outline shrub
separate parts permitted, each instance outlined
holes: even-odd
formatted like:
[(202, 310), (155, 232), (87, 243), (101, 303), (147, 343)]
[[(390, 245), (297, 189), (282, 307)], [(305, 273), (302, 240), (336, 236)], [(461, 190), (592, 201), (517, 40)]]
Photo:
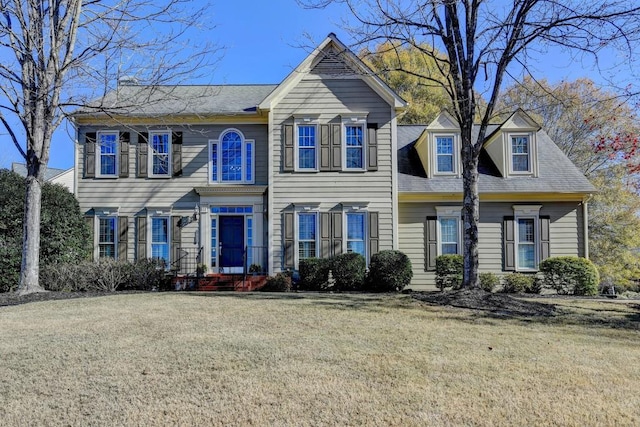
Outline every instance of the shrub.
[(400, 291), (411, 282), (413, 274), (410, 260), (403, 252), (395, 250), (385, 250), (371, 256), (369, 271), (367, 276), (365, 289), (379, 292)]
[(479, 274), (479, 280), (481, 289), (487, 292), (494, 292), (495, 288), (499, 286), (500, 282), (499, 277), (495, 274), (491, 272), (485, 272)]
[[(77, 200), (67, 189), (60, 185), (45, 183), (42, 188), (41, 226), (40, 233), (40, 262), (42, 266), (71, 262), (77, 262), (85, 259), (89, 249), (89, 231), (81, 214)], [(25, 178), (7, 170), (0, 170), (0, 260), (0, 293), (13, 290), (18, 286), (21, 260), (25, 190)]]
[(541, 262), (539, 267), (542, 274), (542, 282), (543, 286), (556, 290), (558, 294), (589, 295), (595, 295), (598, 290), (599, 278), (598, 271), (591, 261), (584, 258), (568, 256), (549, 258)]
[(93, 262), (85, 261), (80, 263), (57, 263), (44, 265), (40, 270), (40, 283), (46, 290), (62, 292), (75, 292), (86, 291), (89, 284), (89, 279), (88, 270), (93, 268)]
[(453, 287), (455, 290), (461, 287), (463, 279), (463, 255), (441, 255), (436, 258), (436, 286), (441, 290), (447, 287)]
[(133, 269), (131, 263), (124, 261), (119, 261), (109, 258), (103, 258), (94, 263), (84, 263), (84, 265), (90, 266), (88, 270), (94, 270), (88, 272), (90, 275), (89, 284), (86, 290), (102, 292), (114, 292), (123, 289), (127, 284), (130, 278), (131, 272)]
[(163, 289), (167, 287), (165, 282), (170, 280), (167, 276), (165, 268), (165, 264), (163, 260), (153, 259), (149, 258), (135, 261), (131, 266), (129, 277), (129, 280), (122, 286), (127, 289), (140, 290), (156, 290)]
[(512, 273), (503, 277), (503, 284), (502, 293), (522, 293), (527, 291), (527, 289), (533, 289), (534, 282), (535, 276), (518, 273)]
[(336, 256), (330, 259), (330, 269), (335, 280), (336, 290), (343, 291), (358, 291), (363, 290), (364, 286), (366, 267), (366, 260), (361, 254), (355, 253), (345, 253)]
[(291, 289), (291, 278), (290, 274), (286, 273), (279, 273), (275, 276), (271, 276), (267, 278), (266, 283), (260, 290), (266, 292), (289, 292)]
[(316, 291), (325, 289), (325, 285), (330, 268), (330, 260), (321, 258), (308, 258), (299, 261), (299, 276), (298, 289), (303, 290)]

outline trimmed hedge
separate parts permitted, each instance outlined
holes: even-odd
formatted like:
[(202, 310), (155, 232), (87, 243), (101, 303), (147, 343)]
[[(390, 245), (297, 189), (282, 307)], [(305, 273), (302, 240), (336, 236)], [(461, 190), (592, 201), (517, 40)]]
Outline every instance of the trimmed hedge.
[(360, 291), (364, 290), (366, 269), (366, 260), (361, 254), (355, 253), (346, 253), (335, 256), (329, 260), (330, 267), (335, 283), (336, 290), (341, 291)]
[(394, 250), (383, 250), (372, 256), (370, 261), (369, 272), (366, 282), (366, 289), (371, 291), (380, 292), (395, 292), (402, 291), (404, 287), (410, 284), (413, 275), (411, 263), (407, 255), (400, 251)]
[(598, 270), (592, 262), (585, 258), (568, 256), (548, 258), (540, 263), (539, 268), (542, 275), (541, 281), (543, 286), (552, 289), (556, 290), (558, 294), (589, 295), (596, 295), (598, 290), (599, 280)]
[(479, 274), (479, 280), (481, 289), (487, 292), (492, 292), (500, 285), (500, 281), (499, 277), (495, 274), (491, 272), (485, 272)]
[(321, 258), (308, 258), (299, 261), (299, 273), (300, 279), (297, 288), (300, 290), (313, 291), (326, 290), (325, 284), (327, 280), (329, 270), (331, 269), (330, 260)]
[(272, 276), (268, 277), (265, 285), (259, 290), (266, 292), (287, 292), (291, 291), (292, 280), (290, 274), (282, 272)]
[(451, 287), (458, 290), (462, 285), (463, 277), (463, 255), (441, 255), (436, 258), (436, 285), (441, 291), (448, 287)]
[(503, 284), (502, 293), (535, 293), (536, 285), (535, 287), (536, 278), (532, 275), (528, 275), (520, 273), (513, 273), (506, 275), (503, 279)]

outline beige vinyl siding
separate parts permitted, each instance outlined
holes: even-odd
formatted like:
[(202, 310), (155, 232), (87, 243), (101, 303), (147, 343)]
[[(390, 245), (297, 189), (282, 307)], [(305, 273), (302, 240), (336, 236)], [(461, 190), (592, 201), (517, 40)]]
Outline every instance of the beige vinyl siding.
[[(81, 212), (85, 213), (94, 207), (119, 207), (119, 215), (129, 217), (128, 259), (133, 260), (135, 252), (135, 227), (134, 218), (138, 215), (144, 215), (146, 207), (172, 208), (172, 215), (184, 216), (193, 214), (195, 205), (199, 200), (199, 196), (194, 192), (194, 187), (208, 185), (209, 164), (209, 140), (216, 140), (224, 130), (233, 128), (242, 132), (245, 138), (254, 140), (255, 160), (255, 185), (266, 185), (268, 181), (267, 149), (267, 125), (246, 125), (234, 124), (228, 125), (194, 126), (187, 128), (176, 126), (168, 126), (174, 132), (182, 132), (182, 176), (167, 178), (136, 178), (137, 162), (138, 135), (136, 131), (148, 131), (142, 128), (133, 129), (129, 128), (83, 127), (79, 130), (78, 163), (76, 174), (77, 184), (77, 197), (80, 204)], [(84, 137), (87, 132), (95, 132), (102, 130), (117, 130), (130, 133), (129, 170), (129, 178), (84, 178)], [(184, 246), (197, 246), (198, 223), (192, 223), (182, 229), (181, 239)], [(161, 127), (148, 127), (153, 131)]]
[[(425, 270), (425, 221), (427, 216), (436, 216), (435, 206), (442, 206), (453, 205), (450, 203), (399, 203), (399, 249), (407, 254), (412, 263), (413, 269), (412, 289), (417, 290), (435, 289), (435, 272)], [(573, 202), (561, 203), (526, 203), (542, 205), (540, 216), (550, 216), (550, 256), (574, 255), (582, 256), (584, 252), (583, 242), (582, 209), (581, 204)], [(482, 203), (480, 207), (479, 242), (479, 272), (493, 272), (502, 275), (502, 258), (503, 254), (502, 243), (502, 223), (504, 216), (514, 216), (513, 206), (518, 203)]]
[[(391, 114), (391, 107), (359, 78), (349, 79), (321, 79), (317, 77), (305, 78), (285, 96), (273, 110), (273, 155), (274, 173), (272, 191), (273, 213), (273, 238), (274, 270), (279, 271), (282, 266), (282, 234), (281, 213), (291, 204), (320, 203), (320, 211), (326, 211), (338, 207), (339, 202), (357, 202), (368, 203), (367, 210), (379, 212), (380, 250), (392, 249), (393, 220), (392, 215)], [(340, 116), (348, 117), (354, 113), (367, 113), (367, 123), (376, 123), (378, 127), (377, 135), (378, 147), (378, 170), (361, 172), (281, 172), (282, 157), (282, 124), (293, 124), (293, 116), (319, 115), (318, 123), (338, 122)]]

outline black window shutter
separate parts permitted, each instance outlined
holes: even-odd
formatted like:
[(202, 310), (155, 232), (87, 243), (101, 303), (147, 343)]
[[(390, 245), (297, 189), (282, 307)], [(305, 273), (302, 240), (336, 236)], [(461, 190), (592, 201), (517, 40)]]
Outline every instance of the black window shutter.
[(438, 242), (437, 241), (437, 216), (427, 216), (425, 226), (425, 271), (435, 271), (436, 267), (437, 249)]
[(503, 219), (503, 271), (516, 271), (516, 259), (515, 236), (515, 220), (513, 216), (505, 216)]
[(181, 267), (181, 229), (179, 226), (181, 218), (180, 216), (171, 216), (171, 250), (170, 261), (172, 268), (170, 269), (180, 271)]
[(323, 258), (327, 258), (331, 257), (331, 212), (320, 212), (320, 252), (319, 257)]
[(294, 212), (284, 212), (282, 215), (282, 222), (284, 246), (283, 255), (283, 269), (295, 269), (295, 247), (294, 224)]
[(341, 134), (342, 124), (331, 124), (331, 134), (330, 138), (331, 152), (331, 171), (340, 171), (342, 168), (342, 141)]
[(125, 261), (127, 260), (128, 240), (128, 216), (118, 216), (118, 260)]
[(368, 222), (369, 230), (369, 257), (379, 252), (379, 212), (369, 212), (369, 218)]
[(282, 170), (284, 172), (294, 172), (294, 134), (293, 136), (294, 126), (292, 125), (283, 125), (283, 129), (282, 131), (283, 135)]
[(120, 144), (119, 151), (119, 177), (124, 178), (129, 177), (129, 162), (130, 140), (130, 132), (120, 132), (119, 139)]
[(149, 137), (147, 132), (142, 132), (138, 135), (137, 158), (137, 177), (148, 177), (148, 137)]
[(147, 258), (147, 217), (141, 216), (137, 218), (137, 236), (136, 255), (136, 259), (142, 260)]
[(540, 216), (540, 260), (542, 261), (550, 256), (550, 216)]
[(377, 131), (378, 125), (375, 123), (367, 123), (367, 153), (366, 157), (367, 163), (367, 171), (378, 171), (378, 150)]
[(96, 132), (91, 132), (85, 134), (85, 153), (84, 174), (85, 178), (95, 178), (96, 162), (96, 139), (97, 135)]
[(182, 167), (182, 152), (183, 136), (182, 132), (173, 132), (171, 145), (172, 149), (172, 176), (181, 176), (183, 172)]
[(87, 215), (88, 216), (84, 216), (85, 221), (87, 228), (89, 232), (89, 237), (88, 241), (90, 242), (89, 250), (87, 255), (87, 259), (93, 261), (94, 259), (94, 250), (95, 244), (94, 237), (94, 233), (95, 217)]
[(320, 158), (319, 171), (331, 171), (331, 158), (330, 129), (330, 125), (324, 124), (320, 126)]
[(334, 256), (339, 255), (343, 253), (343, 215), (342, 211), (331, 212), (331, 216), (332, 238), (332, 251), (331, 255)]

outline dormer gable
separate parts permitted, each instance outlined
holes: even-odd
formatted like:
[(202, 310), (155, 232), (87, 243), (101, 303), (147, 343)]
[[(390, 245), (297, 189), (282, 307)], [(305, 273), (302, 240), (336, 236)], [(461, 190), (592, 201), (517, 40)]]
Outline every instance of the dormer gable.
[(321, 78), (355, 78), (362, 79), (368, 86), (397, 111), (403, 111), (408, 104), (365, 64), (345, 45), (339, 40), (335, 34), (330, 33), (325, 40), (294, 69), (277, 88), (260, 103), (258, 109), (264, 111), (269, 111), (283, 99), (289, 91), (297, 85), (301, 80), (312, 77)]
[(459, 126), (456, 119), (447, 111), (442, 111), (426, 128), (418, 139), (414, 146), (417, 152), (423, 167), (428, 178), (443, 176), (461, 177), (462, 167), (460, 157), (461, 143)]
[(503, 122), (487, 140), (484, 145), (485, 150), (500, 172), (503, 177), (537, 177), (539, 172), (537, 133), (540, 129), (540, 125), (525, 112), (519, 109)]

